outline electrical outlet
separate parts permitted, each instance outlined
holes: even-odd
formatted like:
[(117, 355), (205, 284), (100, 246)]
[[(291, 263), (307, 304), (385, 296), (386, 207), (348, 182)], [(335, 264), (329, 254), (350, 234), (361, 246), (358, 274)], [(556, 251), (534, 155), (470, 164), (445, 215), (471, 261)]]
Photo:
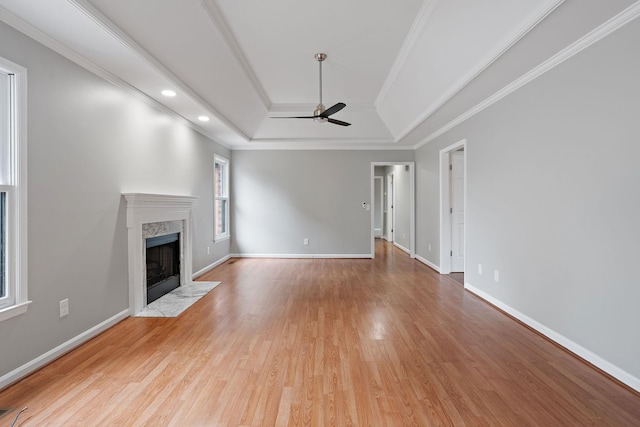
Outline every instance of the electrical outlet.
[(481, 275), (482, 275), (482, 264), (478, 264), (478, 274)]
[(310, 245), (309, 244), (309, 240), (308, 238), (304, 238), (303, 243), (306, 246)]
[(429, 244), (428, 247), (428, 251), (431, 252), (432, 250), (431, 244)]
[(499, 282), (499, 274), (498, 270), (494, 270), (494, 280), (496, 283)]
[(60, 319), (61, 318), (67, 316), (69, 313), (69, 301), (68, 299), (64, 299), (59, 302)]
[(208, 246), (207, 249), (207, 255), (210, 255), (210, 246)]

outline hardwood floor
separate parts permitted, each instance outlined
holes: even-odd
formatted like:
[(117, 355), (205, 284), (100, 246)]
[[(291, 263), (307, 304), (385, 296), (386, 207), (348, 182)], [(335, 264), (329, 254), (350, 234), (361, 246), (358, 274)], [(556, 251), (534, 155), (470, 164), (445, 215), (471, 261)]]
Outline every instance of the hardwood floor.
[(464, 273), (456, 272), (455, 273), (451, 273), (450, 272), (449, 277), (457, 282), (461, 285), (464, 286)]
[[(640, 425), (640, 395), (626, 388), (469, 293), (451, 278), (438, 274), (385, 242), (379, 241), (376, 260), (234, 259), (207, 273), (203, 280), (220, 280), (224, 282), (176, 319), (130, 318), (25, 379), (0, 393), (0, 407), (29, 407), (16, 424), (22, 426), (151, 426), (338, 425), (406, 426), (453, 425), (492, 426)], [(9, 425), (15, 412), (0, 419), (0, 426)]]

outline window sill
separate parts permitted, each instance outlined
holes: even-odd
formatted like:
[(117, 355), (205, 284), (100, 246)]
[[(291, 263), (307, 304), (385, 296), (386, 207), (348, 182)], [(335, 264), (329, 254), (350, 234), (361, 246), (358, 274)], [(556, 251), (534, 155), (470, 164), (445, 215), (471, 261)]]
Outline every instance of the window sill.
[(225, 235), (227, 236), (222, 236), (214, 238), (213, 242), (216, 243), (223, 242), (221, 241), (229, 240), (231, 236), (229, 235)]
[(0, 310), (0, 322), (4, 321), (22, 314), (26, 313), (28, 308), (32, 301), (25, 301), (27, 302), (20, 303)]

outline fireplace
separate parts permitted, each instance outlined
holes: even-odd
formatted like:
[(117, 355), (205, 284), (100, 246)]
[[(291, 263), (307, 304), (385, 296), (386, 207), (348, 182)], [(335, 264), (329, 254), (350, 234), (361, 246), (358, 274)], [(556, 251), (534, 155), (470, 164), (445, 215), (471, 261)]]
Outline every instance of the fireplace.
[[(191, 214), (196, 197), (137, 193), (123, 193), (127, 203), (127, 224), (128, 232), (130, 313), (135, 316), (153, 300), (156, 289), (162, 293), (173, 286), (182, 286), (192, 282), (192, 249)], [(165, 245), (170, 245), (172, 249), (153, 249)], [(151, 264), (147, 264), (147, 258), (151, 259)], [(147, 249), (152, 249), (150, 254)]]
[(180, 233), (174, 233), (166, 235), (148, 238), (145, 240), (146, 252), (146, 303), (148, 304), (154, 301), (180, 286)]

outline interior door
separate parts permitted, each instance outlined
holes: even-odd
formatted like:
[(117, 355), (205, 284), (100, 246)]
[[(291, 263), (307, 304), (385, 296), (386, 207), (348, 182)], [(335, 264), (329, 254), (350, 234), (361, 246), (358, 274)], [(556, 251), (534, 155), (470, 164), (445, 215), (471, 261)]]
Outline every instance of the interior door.
[(393, 242), (394, 240), (393, 232), (394, 222), (394, 214), (393, 210), (394, 206), (394, 192), (393, 173), (387, 174), (387, 225), (387, 233), (386, 235), (387, 241)]
[(451, 272), (464, 272), (464, 212), (465, 208), (464, 203), (464, 152), (457, 151), (450, 154), (450, 189), (451, 207), (450, 211), (451, 215)]

